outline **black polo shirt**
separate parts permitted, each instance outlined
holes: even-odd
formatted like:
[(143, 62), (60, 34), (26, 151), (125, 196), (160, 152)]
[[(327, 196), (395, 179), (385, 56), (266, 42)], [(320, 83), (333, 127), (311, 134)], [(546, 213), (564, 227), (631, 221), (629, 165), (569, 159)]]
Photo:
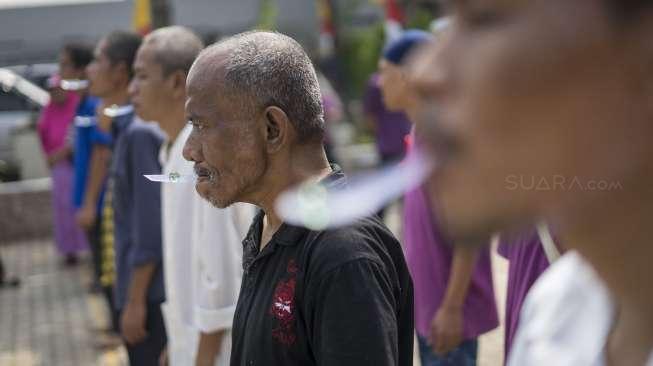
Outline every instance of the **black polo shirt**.
[[(376, 218), (364, 219), (348, 227), (324, 231), (311, 231), (307, 229), (283, 224), (263, 250), (259, 252), (264, 213), (260, 213), (255, 219), (245, 240), (243, 260), (244, 275), (233, 324), (231, 366), (353, 365), (398, 365), (413, 366), (413, 287), (400, 245), (391, 232)], [(343, 185), (346, 177), (339, 171), (335, 171), (326, 180), (328, 185)]]

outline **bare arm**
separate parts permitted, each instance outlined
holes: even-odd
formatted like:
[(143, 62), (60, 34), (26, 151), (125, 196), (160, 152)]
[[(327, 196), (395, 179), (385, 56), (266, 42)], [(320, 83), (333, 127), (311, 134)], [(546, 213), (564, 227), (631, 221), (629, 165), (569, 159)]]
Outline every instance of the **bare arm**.
[(157, 263), (147, 263), (133, 268), (131, 281), (129, 286), (127, 302), (130, 303), (143, 304), (147, 304), (147, 293), (155, 271), (157, 268)]
[(444, 307), (461, 308), (464, 303), (475, 266), (478, 256), (478, 252), (476, 248), (462, 247), (456, 247), (454, 254), (451, 271), (446, 293), (442, 305)]
[(64, 160), (69, 158), (72, 154), (72, 149), (68, 146), (66, 146), (54, 152), (47, 157), (47, 162), (50, 167), (51, 167)]
[(157, 267), (156, 263), (148, 263), (133, 268), (130, 285), (129, 286), (127, 302), (124, 309), (121, 319), (121, 326), (122, 334), (126, 341), (131, 344), (139, 343), (147, 337), (146, 327), (147, 309), (147, 294), (150, 283)]
[(198, 366), (213, 366), (222, 346), (223, 340), (226, 333), (226, 329), (211, 333), (206, 333), (200, 332), (200, 337), (195, 365)]
[(463, 307), (469, 287), (478, 256), (478, 249), (467, 247), (456, 247), (454, 251), (453, 260), (445, 297), (432, 322), (430, 340), (431, 345), (438, 354), (445, 354), (457, 347), (462, 342), (463, 334)]
[[(111, 158), (111, 149), (107, 146), (96, 144), (93, 148), (90, 163), (90, 167), (83, 204), (81, 209), (77, 216), (78, 223), (84, 228), (89, 229), (93, 226), (96, 218), (96, 209), (99, 196), (108, 173), (108, 165)], [(98, 125), (99, 129), (106, 132), (110, 130), (111, 119), (98, 112)]]

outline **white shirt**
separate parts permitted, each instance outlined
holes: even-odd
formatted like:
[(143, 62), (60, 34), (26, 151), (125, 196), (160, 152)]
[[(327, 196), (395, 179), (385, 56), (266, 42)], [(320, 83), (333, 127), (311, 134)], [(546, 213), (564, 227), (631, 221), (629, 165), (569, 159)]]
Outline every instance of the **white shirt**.
[[(252, 221), (255, 212), (254, 205), (237, 204), (225, 209), (216, 209), (198, 195), (193, 183), (164, 183), (162, 187), (163, 253), (166, 297), (166, 301), (162, 306), (166, 322), (168, 337), (168, 351), (170, 366), (193, 366), (198, 344), (200, 331), (208, 333), (231, 328), (242, 277), (242, 242)], [(168, 142), (162, 145), (159, 157), (165, 174), (176, 172), (182, 174), (193, 174), (193, 164), (182, 157), (182, 149), (192, 129), (188, 126), (182, 130), (171, 147)], [(224, 338), (217, 365), (228, 365), (231, 345), (231, 336), (228, 332)]]
[[(508, 366), (606, 366), (605, 348), (615, 314), (613, 302), (607, 288), (590, 265), (577, 252), (569, 252), (556, 261), (537, 281), (527, 296), (520, 317), (520, 323), (508, 362)], [(646, 366), (653, 366), (653, 353), (651, 353)]]

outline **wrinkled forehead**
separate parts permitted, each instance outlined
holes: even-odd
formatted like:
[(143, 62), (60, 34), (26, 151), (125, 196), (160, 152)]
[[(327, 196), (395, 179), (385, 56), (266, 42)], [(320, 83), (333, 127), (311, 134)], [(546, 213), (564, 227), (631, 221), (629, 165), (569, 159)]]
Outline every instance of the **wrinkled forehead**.
[(186, 87), (187, 91), (186, 111), (190, 114), (206, 114), (212, 112), (218, 105), (220, 100), (219, 95), (223, 95), (225, 67), (226, 65), (226, 59), (223, 53), (212, 52), (201, 54), (190, 69), (187, 79)]
[(207, 92), (208, 91), (215, 92), (224, 84), (224, 80), (226, 61), (226, 52), (223, 52), (210, 50), (209, 52), (204, 52), (199, 56), (190, 69), (187, 79), (187, 89), (188, 95)]

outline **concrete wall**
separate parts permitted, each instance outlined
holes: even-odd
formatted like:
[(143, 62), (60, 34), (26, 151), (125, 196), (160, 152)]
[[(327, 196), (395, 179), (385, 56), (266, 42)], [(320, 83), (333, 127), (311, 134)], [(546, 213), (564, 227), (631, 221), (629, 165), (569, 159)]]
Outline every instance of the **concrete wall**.
[(50, 178), (0, 184), (0, 245), (31, 239), (51, 237), (52, 233), (52, 217), (50, 184)]
[(20, 168), (20, 174), (21, 180), (28, 180), (49, 177), (49, 172), (44, 153), (41, 147), (37, 133), (34, 129), (25, 129), (13, 135), (14, 155)]
[(94, 3), (31, 7), (3, 9), (0, 12), (0, 65), (22, 64), (40, 62), (50, 62), (55, 61), (59, 50), (64, 43), (71, 41), (83, 41), (94, 42), (103, 35), (114, 29), (130, 29), (132, 22), (132, 0), (119, 0)]
[[(96, 2), (71, 4), (75, 1), (68, 0), (65, 5), (57, 5), (0, 9), (0, 65), (25, 64), (55, 61), (59, 50), (64, 43), (72, 40), (94, 42), (102, 36), (115, 29), (132, 29), (133, 0), (94, 0)], [(249, 29), (255, 26), (258, 18), (260, 0), (168, 0), (171, 7), (172, 22), (190, 27), (205, 34), (214, 33), (225, 35)], [(314, 0), (276, 0), (278, 7), (278, 24), (280, 30), (297, 38), (308, 48), (314, 47), (317, 41), (317, 17)]]

